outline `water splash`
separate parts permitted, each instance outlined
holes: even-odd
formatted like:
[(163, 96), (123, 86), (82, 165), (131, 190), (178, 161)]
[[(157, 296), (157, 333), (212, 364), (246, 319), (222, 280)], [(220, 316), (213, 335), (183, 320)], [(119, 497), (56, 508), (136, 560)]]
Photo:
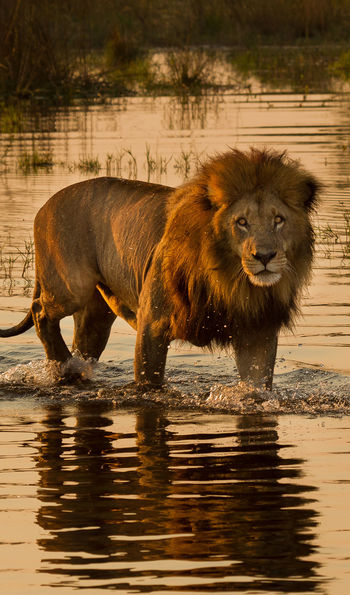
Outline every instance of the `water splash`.
[(256, 415), (269, 414), (346, 415), (350, 414), (350, 378), (317, 370), (316, 372), (304, 369), (280, 375), (272, 392), (258, 389), (240, 381), (230, 385), (218, 383), (207, 386), (204, 390), (196, 392), (184, 391), (180, 383), (174, 383), (161, 390), (138, 391), (131, 385), (120, 388), (112, 387), (103, 387), (98, 389), (95, 398), (111, 400), (118, 406), (130, 406), (134, 405), (153, 406), (162, 406), (168, 409), (186, 409), (224, 412), (234, 414), (252, 414)]
[(19, 364), (10, 368), (6, 371), (0, 374), (0, 384), (37, 386), (38, 387), (52, 387), (62, 382), (64, 377), (71, 378), (79, 378), (82, 380), (92, 380), (95, 361), (89, 360), (87, 361), (75, 354), (72, 358), (63, 364), (47, 360), (35, 360), (25, 364)]
[[(39, 360), (15, 366), (0, 374), (0, 385), (2, 398), (11, 399), (24, 395), (44, 399), (72, 400), (104, 400), (113, 402), (116, 407), (161, 407), (165, 409), (218, 411), (233, 414), (256, 414), (350, 415), (350, 377), (320, 370), (301, 369), (276, 375), (273, 391), (260, 390), (216, 370), (207, 368), (200, 371), (191, 365), (181, 369), (170, 367), (168, 373), (171, 380), (166, 386), (158, 390), (140, 390), (132, 381), (132, 368), (129, 360), (118, 366), (90, 361), (85, 361), (76, 355), (62, 367), (53, 362)], [(70, 384), (61, 376), (64, 372), (72, 378), (79, 376), (80, 380)]]
[(222, 409), (229, 410), (235, 413), (266, 414), (309, 414), (313, 415), (324, 414), (350, 414), (350, 392), (345, 392), (343, 388), (336, 390), (329, 387), (326, 382), (317, 388), (296, 386), (286, 387), (277, 387), (272, 391), (255, 390), (243, 385), (235, 387), (227, 387), (220, 385), (214, 386), (204, 404), (212, 409)]

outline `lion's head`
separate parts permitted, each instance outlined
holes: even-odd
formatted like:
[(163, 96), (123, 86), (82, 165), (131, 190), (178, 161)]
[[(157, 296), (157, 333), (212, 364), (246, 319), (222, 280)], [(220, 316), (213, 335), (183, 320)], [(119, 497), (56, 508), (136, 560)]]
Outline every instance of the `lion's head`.
[(246, 200), (238, 201), (235, 206), (230, 223), (234, 240), (234, 248), (241, 258), (242, 269), (252, 284), (259, 286), (272, 286), (280, 281), (284, 272), (290, 268), (286, 252), (289, 235), (285, 230), (289, 222), (289, 213), (278, 198), (271, 197), (271, 200), (257, 199), (257, 197), (250, 197)]
[[(217, 317), (230, 321), (228, 326), (240, 323), (243, 319), (253, 324), (271, 321), (277, 326), (288, 325), (297, 309), (297, 300), (301, 289), (309, 278), (313, 253), (314, 235), (309, 214), (315, 207), (319, 183), (297, 163), (278, 153), (264, 150), (251, 149), (248, 153), (233, 150), (212, 159), (203, 166), (194, 180), (175, 191), (169, 205), (169, 217), (165, 237), (167, 241), (166, 275), (175, 307), (173, 324), (179, 333), (182, 327), (188, 329), (181, 335), (187, 335), (192, 324), (196, 335), (202, 327), (210, 341), (228, 342), (225, 331), (217, 327)], [(216, 321), (215, 330), (209, 331), (210, 324), (203, 321), (203, 316)]]

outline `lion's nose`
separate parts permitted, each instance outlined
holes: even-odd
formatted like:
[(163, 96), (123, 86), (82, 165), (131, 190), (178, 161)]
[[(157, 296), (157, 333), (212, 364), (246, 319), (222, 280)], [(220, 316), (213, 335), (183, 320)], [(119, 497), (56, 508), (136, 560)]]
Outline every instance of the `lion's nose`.
[(268, 252), (259, 252), (253, 253), (253, 257), (261, 262), (266, 267), (267, 264), (276, 256), (277, 252), (275, 251), (272, 251)]

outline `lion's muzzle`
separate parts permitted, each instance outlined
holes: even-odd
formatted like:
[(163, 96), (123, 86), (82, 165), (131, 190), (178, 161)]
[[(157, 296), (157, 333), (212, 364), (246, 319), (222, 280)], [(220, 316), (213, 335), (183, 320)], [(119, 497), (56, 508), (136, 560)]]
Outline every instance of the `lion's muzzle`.
[(285, 255), (280, 253), (275, 250), (256, 250), (254, 249), (249, 251), (248, 255), (243, 254), (242, 261), (243, 269), (247, 275), (249, 280), (253, 285), (260, 286), (271, 286), (275, 284), (280, 280), (287, 261)]
[(270, 251), (268, 252), (256, 252), (252, 254), (253, 258), (261, 262), (264, 266), (266, 268), (268, 263), (276, 256), (277, 252), (275, 251)]

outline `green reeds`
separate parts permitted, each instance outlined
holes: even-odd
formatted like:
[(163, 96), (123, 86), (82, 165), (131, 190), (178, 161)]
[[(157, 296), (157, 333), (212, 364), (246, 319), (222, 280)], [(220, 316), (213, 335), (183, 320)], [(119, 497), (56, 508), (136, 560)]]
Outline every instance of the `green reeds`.
[(172, 156), (168, 157), (158, 155), (158, 153), (154, 156), (152, 155), (150, 146), (146, 143), (146, 161), (147, 181), (151, 181), (150, 180), (153, 174), (157, 173), (158, 177), (166, 174), (167, 172), (168, 166), (172, 159)]
[(27, 174), (34, 171), (34, 172), (41, 168), (51, 169), (54, 165), (53, 156), (50, 151), (44, 152), (33, 151), (32, 153), (26, 152), (19, 156), (18, 161), (18, 166), (21, 171), (25, 174)]
[(73, 168), (78, 170), (84, 173), (93, 173), (97, 175), (100, 171), (102, 167), (98, 157), (86, 156), (81, 156), (78, 162), (74, 164)]
[(105, 174), (109, 176), (123, 177), (131, 179), (137, 179), (140, 169), (146, 172), (146, 178), (149, 182), (155, 176), (159, 180), (168, 173), (170, 163), (179, 177), (186, 178), (197, 168), (200, 162), (200, 154), (192, 149), (184, 149), (178, 154), (168, 156), (159, 154), (158, 151), (152, 152), (150, 145), (146, 144), (143, 162), (135, 156), (131, 148), (120, 148), (114, 153), (108, 153), (103, 163), (97, 156), (81, 155), (78, 161), (70, 162), (57, 162), (50, 151), (44, 152), (36, 151), (23, 153), (17, 160), (17, 167), (25, 175), (38, 173), (42, 169), (52, 169), (55, 165), (72, 172), (77, 170), (84, 175), (93, 174), (97, 176), (104, 170)]

